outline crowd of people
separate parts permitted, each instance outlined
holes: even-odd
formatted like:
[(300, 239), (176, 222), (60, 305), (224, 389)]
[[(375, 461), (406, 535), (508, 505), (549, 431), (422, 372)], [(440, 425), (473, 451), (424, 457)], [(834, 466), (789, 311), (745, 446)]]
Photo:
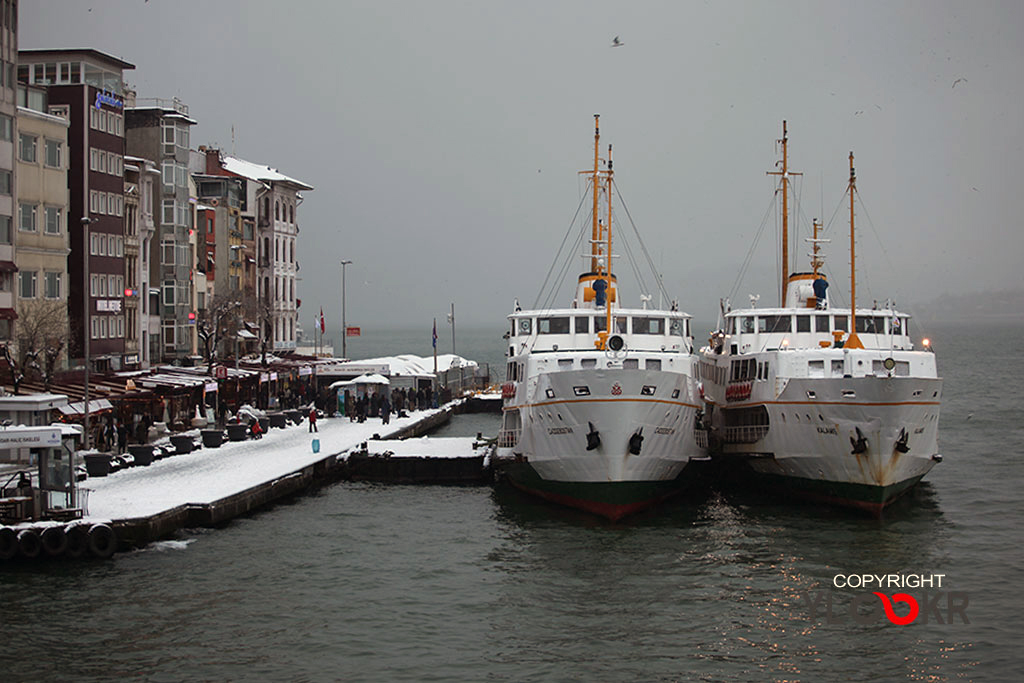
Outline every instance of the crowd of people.
[(406, 417), (409, 412), (429, 409), (437, 406), (438, 398), (428, 386), (417, 389), (396, 388), (390, 391), (385, 390), (354, 396), (348, 391), (339, 396), (339, 410), (352, 421), (363, 422), (368, 418), (381, 418), (384, 424), (389, 424), (392, 413), (399, 417)]

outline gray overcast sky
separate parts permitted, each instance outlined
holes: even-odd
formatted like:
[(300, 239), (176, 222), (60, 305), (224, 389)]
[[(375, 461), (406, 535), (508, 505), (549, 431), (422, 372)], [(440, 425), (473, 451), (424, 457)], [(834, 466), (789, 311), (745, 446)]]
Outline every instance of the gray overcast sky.
[[(848, 152), (853, 150), (865, 213), (859, 209), (858, 286), (860, 300), (893, 296), (905, 304), (950, 293), (1024, 287), (1021, 189), (1024, 122), (1024, 2), (440, 2), (305, 2), (154, 0), (61, 2), (33, 0), (21, 4), (21, 48), (90, 47), (118, 55), (138, 67), (126, 75), (141, 97), (180, 97), (197, 120), (191, 145), (216, 144), (238, 154), (314, 185), (300, 210), (301, 321), (307, 329), (321, 305), (332, 329), (340, 322), (340, 259), (353, 259), (347, 274), (348, 324), (428, 326), (454, 303), (461, 324), (502, 325), (514, 297), (532, 305), (576, 207), (581, 189), (577, 174), (592, 158), (592, 113), (602, 113), (602, 142), (613, 143), (617, 183), (672, 296), (701, 320), (713, 319), (719, 297), (728, 295), (772, 198), (771, 170), (783, 118), (789, 119), (791, 168), (804, 173), (801, 186), (803, 216), (832, 218), (846, 185)], [(735, 299), (760, 292), (762, 305), (776, 303), (773, 219)], [(844, 212), (830, 228), (829, 269), (847, 302), (849, 257)], [(624, 303), (638, 305), (637, 290), (623, 277)], [(626, 45), (609, 47), (616, 34)], [(572, 299), (568, 286), (558, 304)]]

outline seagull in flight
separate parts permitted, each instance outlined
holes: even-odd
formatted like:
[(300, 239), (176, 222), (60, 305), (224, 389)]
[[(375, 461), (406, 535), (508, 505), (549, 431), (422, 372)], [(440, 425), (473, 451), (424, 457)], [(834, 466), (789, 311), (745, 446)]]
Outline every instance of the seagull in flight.
[(615, 36), (612, 42), (611, 47), (619, 47), (623, 45), (624, 45), (624, 43), (620, 41), (620, 40), (619, 36)]
[(956, 85), (961, 82), (967, 82), (967, 79), (962, 77), (955, 80), (952, 85), (952, 88), (955, 88)]

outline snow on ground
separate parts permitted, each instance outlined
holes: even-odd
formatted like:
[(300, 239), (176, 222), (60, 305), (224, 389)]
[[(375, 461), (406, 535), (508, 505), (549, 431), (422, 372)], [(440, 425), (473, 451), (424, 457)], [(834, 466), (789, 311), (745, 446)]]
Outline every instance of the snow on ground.
[(487, 445), (482, 445), (477, 448), (473, 448), (477, 440), (472, 437), (423, 437), (396, 441), (378, 441), (368, 442), (368, 452), (374, 455), (388, 453), (393, 457), (432, 457), (455, 458), (477, 457), (486, 454), (491, 448)]
[[(200, 448), (189, 454), (173, 456), (156, 461), (149, 466), (136, 466), (105, 477), (88, 478), (79, 485), (89, 491), (87, 519), (120, 520), (154, 515), (185, 504), (209, 504), (261, 484), (282, 478), (330, 455), (343, 453), (372, 438), (375, 433), (384, 438), (439, 411), (434, 410), (412, 412), (409, 417), (394, 418), (385, 427), (379, 418), (369, 418), (361, 424), (342, 417), (322, 418), (317, 422), (319, 433), (309, 433), (307, 420), (297, 426), (289, 424), (286, 429), (270, 428), (262, 439), (224, 443), (218, 448)], [(320, 442), (320, 453), (313, 453), (311, 441), (316, 437)]]

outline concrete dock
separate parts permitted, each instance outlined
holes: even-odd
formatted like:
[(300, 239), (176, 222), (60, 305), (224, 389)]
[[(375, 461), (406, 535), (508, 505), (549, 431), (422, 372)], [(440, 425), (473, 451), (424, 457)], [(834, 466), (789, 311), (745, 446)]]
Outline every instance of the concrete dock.
[[(437, 409), (417, 411), (384, 425), (378, 417), (359, 423), (344, 417), (322, 418), (317, 423), (318, 432), (309, 432), (308, 421), (282, 428), (271, 428), (260, 440), (227, 441), (217, 448), (198, 448), (192, 452), (158, 460), (147, 466), (137, 466), (103, 477), (91, 477), (80, 484), (88, 493), (87, 511), (80, 525), (107, 525), (115, 531), (119, 550), (127, 550), (165, 537), (182, 528), (218, 525), (286, 496), (292, 495), (314, 486), (348, 477), (348, 457), (353, 451), (366, 452), (365, 443), (380, 439), (398, 439), (422, 435), (449, 421), (454, 413), (466, 408), (461, 398)], [(320, 443), (314, 451), (314, 439)]]

